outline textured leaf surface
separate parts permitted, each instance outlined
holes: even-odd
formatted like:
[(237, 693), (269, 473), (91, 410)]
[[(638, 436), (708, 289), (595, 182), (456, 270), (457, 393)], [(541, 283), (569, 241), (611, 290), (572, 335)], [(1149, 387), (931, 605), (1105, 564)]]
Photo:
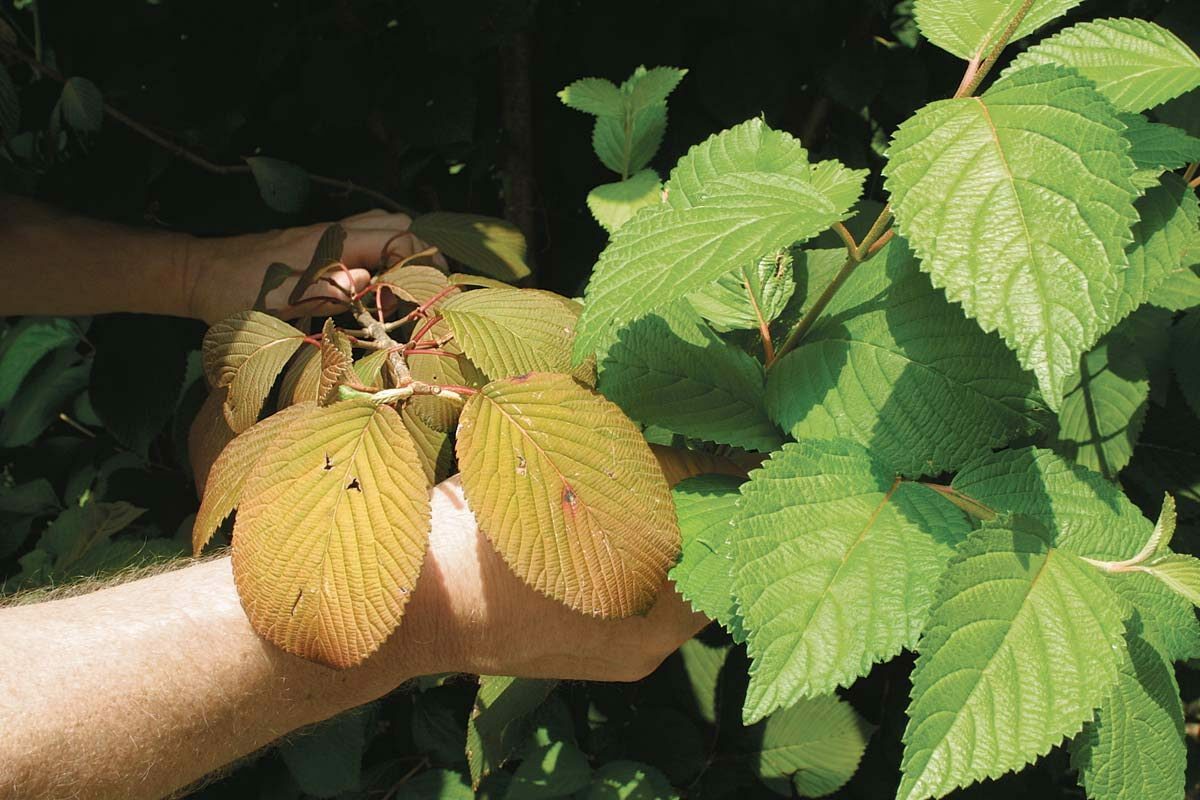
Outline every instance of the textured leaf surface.
[[(1026, 448), (986, 455), (963, 468), (952, 482), (953, 488), (997, 511), (1032, 517), (1055, 534), (1055, 546), (1081, 556), (1102, 560), (1121, 560), (1133, 557), (1150, 537), (1154, 527), (1117, 487), (1097, 473), (1072, 464), (1049, 450)], [(1140, 611), (1144, 637), (1174, 660), (1200, 656), (1200, 626), (1190, 605), (1147, 575), (1131, 573), (1110, 582), (1110, 587)]]
[(998, 447), (1018, 435), (1036, 432), (1047, 422), (1032, 380), (996, 335), (985, 333), (933, 287), (905, 246), (898, 241), (877, 257), (883, 264), (854, 272), (798, 349), (787, 355), (768, 374), (766, 407), (772, 418), (797, 440), (846, 437), (867, 446), (875, 457), (906, 475), (935, 474), (957, 468), (985, 448)]
[(225, 390), (213, 390), (208, 394), (197, 413), (188, 431), (188, 457), (198, 492), (203, 494), (210, 469), (225, 447), (236, 435), (229, 427), (222, 410), (224, 401)]
[(826, 695), (805, 699), (773, 714), (763, 723), (761, 745), (756, 755), (756, 770), (759, 777), (770, 789), (786, 797), (792, 796), (792, 785), (801, 797), (821, 797), (835, 791), (847, 782), (856, 771), (873, 728), (861, 718), (850, 705), (835, 696)]
[(824, 695), (866, 673), (874, 662), (885, 660), (915, 643), (925, 621), (934, 586), (956, 543), (967, 534), (966, 520), (958, 510), (921, 485), (901, 482), (858, 444), (842, 440), (787, 444), (745, 483), (734, 532), (734, 586), (753, 664), (742, 717), (750, 723), (805, 696)]
[(503, 765), (523, 740), (530, 722), (529, 714), (542, 704), (556, 685), (557, 681), (494, 676), (480, 676), (479, 687), (467, 727), (466, 752), (473, 787), (477, 789), (482, 778)]
[[(578, 100), (580, 96), (575, 83), (559, 95), (567, 105), (597, 114), (592, 137), (593, 148), (604, 165), (625, 178), (642, 170), (658, 150), (667, 124), (667, 97), (686, 74), (686, 70), (668, 67), (638, 68), (619, 88), (621, 106), (615, 114), (608, 108), (609, 102), (587, 103), (592, 109), (579, 108)], [(604, 93), (611, 101), (611, 94)]]
[(587, 195), (587, 205), (593, 216), (608, 233), (613, 233), (643, 208), (660, 205), (662, 201), (662, 186), (657, 173), (651, 169), (644, 169), (624, 181), (599, 185)]
[(677, 800), (678, 794), (671, 786), (667, 778), (657, 769), (651, 766), (631, 761), (620, 760), (609, 762), (595, 772), (583, 800)]
[[(374, 278), (373, 283), (385, 285), (402, 300), (418, 305), (425, 304), (444, 292), (451, 285), (446, 275), (434, 267), (410, 264), (391, 268)], [(447, 296), (452, 296), (455, 292), (450, 292)]]
[(1070, 748), (1072, 766), (1078, 770), (1080, 783), (1092, 800), (1176, 800), (1185, 794), (1184, 778), (1187, 756), (1183, 736), (1183, 708), (1172, 668), (1154, 648), (1136, 634), (1128, 633), (1116, 683), (1107, 692), (1097, 711), (1095, 720), (1087, 723)]
[(734, 635), (736, 642), (745, 639), (733, 596), (733, 520), (740, 495), (738, 489), (742, 480), (728, 475), (701, 475), (682, 481), (672, 491), (682, 539), (682, 554), (679, 562), (669, 573), (680, 593), (696, 610), (717, 621)]
[(922, 268), (987, 331), (998, 330), (1017, 354), (1021, 363), (1037, 375), (1042, 392), (1052, 408), (1058, 409), (1065, 383), (1110, 320), (1120, 272), (1128, 264), (1124, 252), (1136, 214), (1133, 204), (1137, 193), (1130, 179), (1134, 168), (1121, 133), (1125, 126), (1086, 79), (1049, 65), (1028, 68), (1001, 79), (980, 97), (945, 100), (928, 105), (900, 127), (893, 141), (886, 173), (898, 226), (922, 261)]
[(1073, 554), (1050, 546), (1049, 535), (1039, 524), (1030, 521), (982, 529), (965, 541), (941, 579), (914, 671), (899, 798), (914, 800), (942, 795), (955, 788), (1022, 767), (1077, 731), (1089, 720), (1115, 680), (1123, 646), (1125, 606), (1106, 585), (1099, 572)]
[(1156, 306), (1174, 311), (1186, 309), (1200, 305), (1200, 228), (1194, 234), (1184, 252), (1179, 266), (1168, 274), (1165, 280), (1151, 295), (1148, 302)]
[(579, 311), (578, 304), (549, 292), (527, 289), (503, 288), (486, 288), (459, 294), (441, 303), (438, 309), (455, 335), (455, 340), (474, 364), (492, 379), (515, 376), (530, 372), (571, 372), (571, 347)]
[(246, 481), (234, 530), (233, 569), (241, 601), (255, 630), (288, 652), (340, 668), (356, 665), (376, 650), (398, 624), (423, 562), (430, 526), (429, 488), (412, 441), (395, 409), (365, 401), (347, 401), (305, 412), (278, 431)]
[[(915, 0), (913, 11), (921, 33), (936, 45), (967, 61), (977, 55), (987, 56), (1023, 5), (1022, 0)], [(1012, 41), (1024, 37), (1079, 4), (1082, 0), (1033, 0), (1028, 11), (1011, 36)]]
[(401, 411), (401, 416), (406, 428), (412, 436), (424, 470), (430, 483), (435, 484), (448, 477), (451, 473), (454, 461), (453, 441), (449, 432), (439, 430), (433, 427), (407, 405)]
[(1156, 558), (1140, 568), (1179, 595), (1189, 600), (1192, 604), (1200, 606), (1200, 559), (1188, 555), (1170, 554)]
[(623, 114), (624, 104), (623, 96), (618, 87), (608, 80), (600, 78), (589, 77), (577, 80), (559, 92), (558, 96), (565, 105), (576, 110), (598, 116), (619, 116)]
[(793, 270), (793, 258), (786, 252), (761, 257), (755, 265), (736, 269), (720, 278), (716, 283), (688, 296), (688, 301), (697, 312), (719, 330), (738, 329), (762, 329), (782, 313), (796, 288)]
[(617, 326), (662, 307), (720, 278), (735, 265), (753, 263), (762, 255), (812, 237), (845, 215), (848, 206), (838, 207), (804, 179), (760, 172), (729, 175), (714, 179), (705, 186), (710, 193), (702, 206), (641, 215), (627, 223), (614, 235), (595, 268), (588, 287), (575, 345), (576, 362), (615, 339)]
[(1118, 339), (1104, 340), (1081, 358), (1080, 372), (1068, 382), (1051, 447), (1069, 460), (1112, 478), (1129, 463), (1145, 417), (1150, 387), (1145, 363), (1134, 348)]
[(600, 382), (601, 391), (637, 421), (658, 426), (690, 437), (760, 451), (775, 449), (783, 440), (764, 408), (764, 377), (762, 364), (746, 353), (722, 341), (684, 304), (660, 313), (653, 313), (624, 328), (604, 359)]
[(318, 402), (325, 406), (337, 399), (337, 389), (351, 371), (353, 358), (350, 340), (334, 323), (332, 319), (327, 319), (323, 327), (323, 335), (319, 349), (321, 364), (321, 370), (317, 388)]
[(1124, 114), (1119, 117), (1128, 127), (1123, 135), (1131, 144), (1130, 156), (1139, 169), (1153, 169), (1159, 171), (1182, 167), (1200, 158), (1200, 140), (1171, 125), (1149, 122), (1142, 114)]
[(1110, 325), (1119, 322), (1152, 297), (1172, 273), (1180, 269), (1189, 247), (1194, 241), (1200, 216), (1200, 202), (1178, 175), (1166, 174), (1135, 203), (1140, 219), (1133, 229), (1133, 241), (1127, 248), (1129, 267), (1119, 277), (1120, 288), (1110, 320)]
[(204, 370), (212, 387), (229, 389), (223, 409), (227, 420), (234, 432), (241, 432), (256, 422), (266, 398), (280, 372), (303, 342), (305, 333), (274, 317), (255, 311), (245, 311), (231, 316), (211, 327), (205, 336), (202, 350)]
[(1078, 23), (1038, 43), (1021, 54), (1006, 71), (1010, 72), (1040, 64), (1053, 64), (1073, 69), (1096, 84), (1097, 89), (1120, 110), (1135, 112), (1153, 107), (1200, 85), (1200, 58), (1174, 34), (1155, 23), (1140, 19), (1114, 18)]
[(572, 794), (586, 787), (591, 779), (591, 768), (585, 755), (576, 745), (563, 741), (556, 741), (528, 752), (515, 772), (504, 800), (546, 800)]
[(500, 279), (513, 281), (529, 276), (530, 270), (525, 262), (526, 244), (523, 234), (509, 222), (486, 216), (449, 212), (434, 212), (422, 215), (413, 220), (410, 230), (415, 236), (438, 247), (447, 255), (476, 270)]
[(257, 423), (229, 442), (220, 452), (207, 474), (202, 500), (193, 525), (192, 534), (193, 554), (198, 555), (221, 524), (238, 505), (247, 481), (259, 459), (286, 425), (312, 412), (316, 406), (312, 401), (291, 406)]
[(587, 614), (621, 618), (645, 610), (654, 600), (679, 549), (680, 538), (669, 491), (655, 458), (636, 427), (611, 403), (564, 375), (533, 373), (527, 376), (491, 382), (469, 401), (460, 421), (456, 448), (467, 498), (482, 530), (518, 576), (535, 589)]

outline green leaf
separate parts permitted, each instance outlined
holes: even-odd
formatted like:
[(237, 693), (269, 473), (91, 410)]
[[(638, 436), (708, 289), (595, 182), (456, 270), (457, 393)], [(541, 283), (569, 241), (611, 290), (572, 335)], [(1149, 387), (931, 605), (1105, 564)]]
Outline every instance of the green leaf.
[(921, 485), (903, 482), (859, 445), (845, 440), (788, 443), (749, 477), (735, 522), (734, 549), (734, 591), (745, 628), (753, 667), (742, 716), (749, 723), (805, 697), (826, 694), (866, 673), (873, 663), (883, 661), (914, 645), (924, 624), (936, 581), (957, 542), (967, 534), (966, 520), (958, 510)]
[(624, 181), (605, 184), (596, 187), (587, 195), (587, 205), (593, 216), (607, 232), (613, 233), (643, 208), (662, 205), (662, 185), (656, 172), (651, 169), (643, 169)]
[(347, 401), (301, 413), (277, 432), (246, 480), (234, 529), (233, 571), (241, 601), (255, 630), (288, 652), (340, 668), (356, 665), (373, 652), (398, 624), (424, 558), (430, 523), (428, 484), (410, 435), (393, 408), (365, 401)]
[(239, 504), (246, 484), (261, 456), (274, 441), (276, 436), (290, 423), (312, 412), (315, 406), (311, 401), (293, 405), (257, 423), (234, 438), (220, 452), (208, 472), (199, 509), (194, 520), (192, 534), (193, 554), (198, 556), (220, 525)]
[[(1153, 526), (1116, 486), (1098, 474), (1071, 463), (1049, 450), (1025, 448), (985, 455), (962, 469), (955, 477), (951, 487), (998, 512), (1018, 514), (1034, 518), (1055, 534), (1054, 545), (1070, 553), (1098, 560), (1117, 561), (1134, 557), (1153, 533)], [(1148, 576), (1132, 573), (1110, 582), (1110, 587), (1139, 610), (1146, 638), (1173, 660), (1200, 657), (1200, 626), (1190, 605)]]
[(712, 179), (706, 187), (710, 192), (703, 206), (640, 215), (619, 229), (603, 252), (587, 288), (584, 311), (580, 317), (574, 349), (576, 362), (614, 341), (618, 326), (658, 309), (724, 276), (733, 265), (754, 263), (762, 255), (812, 237), (845, 215), (846, 208), (837, 206), (803, 179), (767, 173), (740, 173)]
[[(128, 314), (114, 314), (97, 318), (88, 332), (88, 339), (95, 350), (88, 395), (98, 418), (118, 442), (138, 454), (145, 455), (174, 412), (184, 383), (188, 351), (193, 349), (195, 332), (192, 323), (168, 317)], [(130, 358), (131, 352), (136, 352), (139, 358)]]
[(279, 754), (291, 775), (304, 794), (318, 798), (332, 798), (359, 788), (362, 776), (362, 763), (367, 741), (367, 727), (374, 710), (367, 706), (345, 712), (325, 722), (283, 740), (279, 747)]
[(1185, 314), (1171, 329), (1171, 359), (1177, 385), (1194, 414), (1200, 416), (1200, 369), (1198, 365), (1197, 356), (1200, 351), (1200, 311), (1193, 310)]
[(255, 311), (244, 311), (228, 317), (210, 328), (205, 336), (202, 350), (204, 369), (210, 383), (216, 389), (229, 389), (223, 408), (228, 423), (235, 432), (241, 432), (257, 421), (266, 398), (280, 372), (303, 342), (306, 334), (274, 317)]
[(1200, 85), (1200, 58), (1182, 41), (1167, 29), (1145, 19), (1113, 18), (1078, 23), (1032, 46), (1015, 59), (1005, 74), (1042, 64), (1052, 64), (1072, 69), (1094, 83), (1101, 94), (1122, 111), (1138, 112), (1158, 105)]
[(1195, 605), (1200, 606), (1200, 559), (1188, 555), (1168, 554), (1154, 559), (1138, 568), (1161, 582), (1169, 588)]
[(609, 762), (595, 772), (583, 800), (678, 800), (678, 794), (672, 787), (665, 775), (651, 766), (632, 761), (619, 760)]
[(925, 107), (896, 131), (885, 172), (898, 227), (922, 261), (922, 269), (986, 331), (999, 330), (1024, 366), (1036, 374), (1044, 397), (1053, 409), (1059, 408), (1065, 383), (1078, 367), (1078, 359), (1110, 325), (1119, 274), (1128, 265), (1124, 250), (1137, 215), (1133, 206), (1137, 193), (1130, 179), (1134, 166), (1121, 133), (1125, 126), (1086, 79), (1048, 64), (1022, 70), (1000, 80), (980, 97), (939, 101)]
[(75, 320), (61, 317), (24, 317), (9, 328), (0, 339), (0, 361), (5, 367), (0, 373), (0, 410), (4, 410), (12, 400), (25, 379), (40, 361), (53, 351), (76, 344), (83, 335)]
[(646, 316), (624, 328), (604, 358), (600, 379), (600, 390), (633, 418), (645, 424), (653, 424), (690, 437), (765, 452), (778, 447), (782, 439), (764, 408), (764, 377), (762, 365), (747, 353), (720, 340), (687, 305), (677, 305), (666, 311)]
[(1129, 268), (1119, 275), (1119, 292), (1111, 318), (1113, 324), (1122, 320), (1138, 307), (1149, 300), (1174, 271), (1179, 270), (1190, 246), (1194, 241), (1200, 216), (1200, 201), (1182, 179), (1173, 174), (1166, 174), (1135, 203), (1140, 219), (1133, 229), (1133, 242), (1127, 248)]
[(472, 800), (477, 796), (460, 772), (446, 769), (430, 769), (422, 772), (404, 784), (401, 796), (410, 800)]
[[(978, 56), (987, 56), (999, 41), (1002, 34), (1023, 6), (1023, 0), (915, 0), (913, 11), (920, 32), (934, 44), (965, 60)], [(1030, 34), (1043, 25), (1063, 15), (1082, 0), (1033, 0), (1027, 13), (1012, 33), (1010, 40), (1014, 41)]]
[(0, 448), (20, 447), (31, 443), (58, 419), (58, 415), (87, 385), (91, 364), (90, 360), (80, 360), (73, 350), (59, 349), (50, 356), (39, 361), (30, 372), (0, 419)]
[(756, 774), (768, 788), (786, 797), (791, 797), (793, 785), (801, 797), (822, 797), (839, 789), (855, 774), (873, 729), (848, 704), (832, 694), (804, 699), (771, 715), (762, 726), (761, 741), (754, 754)]
[(59, 99), (54, 110), (54, 116), (59, 117), (70, 127), (80, 132), (94, 132), (100, 129), (104, 116), (104, 103), (101, 91), (94, 83), (86, 78), (76, 76), (68, 79), (64, 85)]
[(1136, 634), (1127, 632), (1116, 683), (1109, 688), (1098, 708), (1095, 720), (1087, 723), (1070, 746), (1071, 764), (1078, 771), (1080, 783), (1092, 800), (1174, 800), (1184, 795), (1187, 751), (1184, 742), (1184, 713), (1172, 668), (1154, 648)]
[(761, 330), (782, 313), (796, 288), (792, 255), (784, 250), (776, 254), (761, 257), (754, 266), (740, 267), (723, 276), (714, 283), (688, 296), (688, 302), (703, 317), (719, 330), (742, 329)]
[(1082, 357), (1079, 374), (1068, 381), (1056, 428), (1048, 446), (1070, 460), (1113, 479), (1129, 463), (1144, 421), (1149, 397), (1149, 382), (1145, 363), (1133, 347), (1118, 339), (1106, 339)]
[(680, 561), (669, 573), (680, 594), (698, 611), (717, 621), (733, 634), (735, 641), (742, 641), (744, 637), (733, 596), (733, 519), (740, 495), (738, 489), (742, 481), (731, 476), (719, 475), (702, 475), (681, 481), (672, 491), (683, 543)]
[(534, 372), (571, 372), (571, 346), (579, 311), (579, 304), (549, 292), (527, 289), (505, 288), (486, 288), (454, 295), (441, 303), (438, 310), (454, 334), (455, 340), (469, 358), (492, 380)]
[(1019, 518), (978, 531), (965, 541), (941, 579), (915, 668), (898, 799), (915, 800), (944, 795), (952, 789), (1021, 768), (1082, 728), (1118, 677), (1127, 607), (1108, 587), (1100, 572), (1075, 555), (1052, 546), (1050, 535), (1033, 520)]
[(435, 212), (422, 215), (413, 220), (410, 229), (413, 235), (437, 247), (448, 256), (482, 273), (507, 281), (517, 281), (530, 275), (530, 269), (526, 263), (526, 241), (520, 230), (505, 220), (480, 215), (449, 212)]
[(748, 173), (773, 173), (806, 180), (811, 178), (812, 169), (807, 152), (800, 141), (786, 132), (772, 129), (760, 118), (754, 118), (714, 135), (692, 147), (671, 172), (666, 186), (667, 200), (672, 208), (685, 209), (703, 205), (708, 192), (707, 185), (715, 179), (733, 174)]
[(308, 172), (300, 167), (282, 160), (263, 156), (252, 156), (245, 159), (257, 184), (261, 196), (265, 204), (273, 210), (287, 214), (294, 214), (304, 210), (311, 188), (311, 180)]
[(591, 778), (591, 768), (585, 754), (575, 746), (567, 742), (556, 741), (527, 753), (515, 772), (504, 800), (543, 800), (571, 795), (587, 786)]
[(667, 97), (687, 71), (666, 67), (658, 67), (648, 70), (640, 66), (620, 88), (623, 101), (622, 113), (618, 116), (603, 115), (597, 117), (592, 136), (593, 147), (602, 163), (625, 178), (643, 169), (658, 150), (667, 124)]
[(1150, 122), (1142, 114), (1120, 114), (1119, 119), (1128, 127), (1122, 134), (1131, 146), (1129, 154), (1139, 170), (1151, 170), (1156, 175), (1165, 170), (1181, 168), (1192, 162), (1200, 159), (1200, 140), (1175, 126)]
[(1022, 370), (998, 336), (984, 333), (934, 287), (902, 242), (895, 242), (876, 258), (886, 263), (854, 272), (799, 348), (781, 359), (768, 374), (766, 401), (771, 418), (798, 440), (846, 437), (867, 446), (876, 458), (909, 476), (954, 470), (983, 449), (998, 447), (1020, 435), (1038, 432), (1045, 423), (1044, 412), (1030, 376)]
[(481, 779), (503, 765), (525, 738), (530, 721), (529, 716), (546, 698), (556, 685), (558, 681), (480, 675), (479, 686), (467, 727), (466, 752), (473, 788), (478, 789)]
[(309, 263), (291, 291), (288, 299), (289, 305), (296, 305), (301, 301), (309, 288), (320, 278), (337, 267), (342, 258), (347, 232), (341, 224), (337, 223), (326, 227), (319, 239)]
[[(692, 638), (683, 644), (678, 651), (691, 692), (690, 696), (700, 717), (710, 725), (718, 725), (718, 712), (721, 704), (722, 680), (724, 669), (730, 650), (727, 644), (715, 646), (707, 643), (699, 638)], [(728, 590), (728, 577), (722, 572), (722, 577)]]
[(1183, 254), (1181, 261), (1177, 268), (1168, 273), (1167, 277), (1150, 296), (1148, 302), (1156, 306), (1174, 311), (1190, 308), (1200, 305), (1200, 229), (1197, 229)]
[(624, 113), (625, 99), (619, 88), (610, 81), (602, 78), (584, 78), (574, 82), (562, 90), (557, 95), (565, 105), (579, 111), (597, 116), (621, 117)]
[(456, 446), (463, 485), (481, 529), (516, 574), (532, 588), (584, 613), (607, 617), (624, 617), (647, 610), (656, 598), (679, 549), (680, 539), (667, 484), (648, 445), (636, 427), (614, 405), (565, 375), (535, 373), (491, 382), (470, 399), (460, 419)]

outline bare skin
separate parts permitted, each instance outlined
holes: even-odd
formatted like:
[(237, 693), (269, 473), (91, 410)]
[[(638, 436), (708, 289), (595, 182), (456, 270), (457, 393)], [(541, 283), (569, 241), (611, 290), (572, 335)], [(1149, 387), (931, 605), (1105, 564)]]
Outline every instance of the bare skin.
[[(623, 681), (640, 679), (708, 621), (688, 608), (668, 582), (648, 615), (610, 622), (580, 615), (528, 588), (516, 578), (479, 532), (455, 477), (433, 489), (433, 524), (428, 555), (400, 629), (362, 667), (339, 672), (288, 655), (258, 637), (249, 626), (234, 589), (227, 557), (75, 597), (0, 609), (0, 798), (156, 798), (169, 794), (294, 730), (379, 697), (419, 674), (450, 672)], [(252, 304), (266, 265), (274, 260), (304, 266), (324, 226), (220, 240), (200, 240), (168, 233), (142, 232), (57, 214), (33, 203), (5, 198), (0, 213), (0, 284), (0, 313), (80, 314), (125, 311), (193, 316), (211, 321)], [(387, 240), (408, 226), (407, 217), (376, 212), (349, 219), (346, 259), (361, 283)], [(714, 468), (659, 451), (670, 482)], [(283, 310), (290, 285), (271, 295), (268, 302)], [(393, 244), (397, 258), (415, 246), (407, 237)]]

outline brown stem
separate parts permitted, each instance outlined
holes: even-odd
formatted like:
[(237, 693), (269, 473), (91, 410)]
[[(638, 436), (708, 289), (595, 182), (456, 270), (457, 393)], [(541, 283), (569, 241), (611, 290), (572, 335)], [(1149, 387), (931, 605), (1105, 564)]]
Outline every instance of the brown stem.
[(829, 284), (789, 334), (773, 359), (768, 359), (765, 366), (768, 370), (785, 355), (799, 345), (841, 287), (858, 265), (874, 257), (890, 237), (888, 227), (893, 215), (889, 203), (883, 209), (862, 241), (858, 243), (854, 249), (849, 250), (847, 259)]
[(743, 269), (743, 285), (747, 292), (750, 304), (757, 320), (766, 363), (772, 363), (775, 359), (775, 351), (768, 321), (763, 314), (753, 290), (748, 279), (745, 279), (745, 273)]
[(995, 64), (1017, 28), (1027, 15), (1033, 3), (1033, 0), (1025, 0), (1022, 4), (1000, 36), (990, 52), (964, 87), (960, 88), (961, 94), (956, 93), (955, 97), (969, 97), (974, 93)]
[[(106, 102), (102, 106), (105, 113), (131, 130), (165, 150), (207, 172), (219, 175), (252, 175), (249, 165), (223, 165), (212, 162), (151, 130)], [(355, 192), (371, 198), (392, 211), (407, 212), (411, 211), (381, 192), (356, 184), (351, 181), (309, 173), (310, 180), (314, 183), (346, 192)], [(0, 52), (20, 60), (36, 72), (63, 84), (69, 80), (62, 73), (8, 43), (0, 41)]]
[(360, 301), (356, 301), (352, 306), (354, 317), (380, 348), (389, 350), (388, 362), (394, 371), (398, 386), (404, 386), (413, 382), (411, 374), (401, 350), (403, 346), (391, 337), (385, 325), (380, 323)]
[(1200, 161), (1190, 163), (1184, 173), (1183, 180), (1191, 185), (1192, 179), (1196, 176), (1198, 171), (1200, 171)]
[(833, 229), (843, 241), (847, 250), (848, 254), (852, 254), (856, 252), (858, 245), (853, 236), (846, 226), (842, 222), (834, 223)]
[(1189, 181), (1188, 186), (1194, 189), (1200, 186), (1200, 177), (1196, 177)]

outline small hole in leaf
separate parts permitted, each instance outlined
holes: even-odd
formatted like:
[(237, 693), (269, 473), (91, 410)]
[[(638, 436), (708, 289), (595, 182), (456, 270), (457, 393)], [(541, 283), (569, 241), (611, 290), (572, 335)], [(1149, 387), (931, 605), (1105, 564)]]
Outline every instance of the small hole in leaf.
[(347, 490), (356, 490), (362, 493), (362, 488), (359, 481), (356, 477), (351, 479), (351, 480), (347, 486)]
[(577, 497), (570, 486), (564, 486), (562, 494), (562, 503), (565, 509), (572, 512), (575, 510), (577, 503)]
[(300, 605), (303, 595), (303, 590), (300, 590), (298, 593), (296, 598), (291, 609), (291, 615), (295, 616), (298, 606)]
[(325, 463), (323, 469), (328, 471), (333, 469), (333, 463), (330, 456), (327, 452), (325, 455)]
[(524, 477), (527, 473), (527, 463), (524, 456), (518, 455), (517, 460), (516, 475)]

